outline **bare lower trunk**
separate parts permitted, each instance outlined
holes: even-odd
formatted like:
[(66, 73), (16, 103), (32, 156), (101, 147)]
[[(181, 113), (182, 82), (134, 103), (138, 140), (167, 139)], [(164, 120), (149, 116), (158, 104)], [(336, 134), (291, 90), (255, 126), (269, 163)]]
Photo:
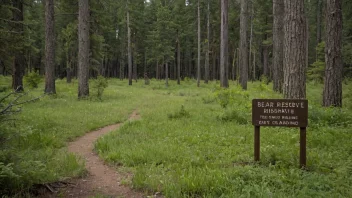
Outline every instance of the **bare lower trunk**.
[(180, 41), (178, 36), (177, 41), (177, 84), (180, 84), (180, 76), (181, 64), (181, 60), (180, 45)]
[(269, 59), (268, 61), (269, 57), (268, 46), (263, 46), (263, 74), (269, 81), (270, 76), (269, 69)]
[[(25, 59), (23, 49), (18, 49), (14, 54), (14, 60), (12, 70), (12, 88), (15, 90), (19, 91), (23, 91), (23, 78), (25, 70)], [(13, 19), (16, 23), (14, 23), (14, 30), (18, 32), (20, 32), (19, 38), (18, 39), (22, 40), (23, 32), (23, 26), (22, 24), (24, 16), (23, 15), (23, 0), (13, 0), (13, 1), (12, 5), (14, 9), (12, 9)]]
[(159, 79), (159, 63), (157, 59), (156, 68), (156, 79)]
[(55, 41), (54, 20), (54, 0), (46, 0), (45, 9), (45, 22), (46, 20), (45, 27), (45, 90), (44, 92), (48, 94), (54, 94), (56, 93), (55, 84)]
[(325, 51), (326, 63), (324, 84), (323, 101), (323, 106), (331, 106), (342, 107), (342, 72), (343, 70), (342, 53), (342, 0), (327, 0), (327, 5), (326, 28), (326, 44)]
[(205, 74), (204, 79), (205, 77), (205, 83), (208, 84), (209, 76), (209, 61), (210, 45), (210, 0), (208, 0), (207, 11), (207, 44), (206, 42), (207, 46), (205, 58)]
[(247, 89), (248, 73), (248, 44), (247, 39), (248, 19), (248, 1), (246, 0), (241, 0), (241, 6), (240, 25), (240, 57), (239, 55), (240, 61), (240, 76), (239, 80), (242, 87), (245, 91)]
[(89, 28), (90, 30), (89, 21), (89, 0), (79, 0), (79, 45), (78, 66), (78, 76), (79, 80), (78, 87), (78, 98), (88, 97), (89, 93), (89, 86), (88, 82), (89, 78), (89, 51), (90, 47), (89, 38)]
[(284, 33), (283, 29), (284, 25), (284, 2), (281, 0), (273, 0), (273, 15), (274, 19), (273, 28), (273, 90), (282, 93), (283, 83), (283, 63), (284, 53), (283, 49), (284, 45), (283, 46), (284, 37)]
[(199, 0), (198, 1), (198, 49), (197, 66), (197, 87), (201, 86), (200, 85), (201, 72), (200, 65), (200, 58), (201, 60), (200, 53), (201, 55), (200, 50), (201, 52), (200, 46), (201, 48), (200, 41), (201, 37), (200, 30), (200, 4)]
[(225, 88), (229, 87), (228, 80), (228, 0), (222, 0), (221, 3), (221, 36), (220, 55), (220, 86)]
[(289, 0), (285, 0), (285, 18), (284, 29), (285, 33), (284, 40), (284, 85), (283, 90), (285, 98), (296, 99), (304, 99), (306, 96), (306, 75), (305, 77), (307, 63), (306, 58), (306, 51), (308, 50), (306, 44), (307, 29), (306, 26), (306, 20), (304, 8), (304, 0), (299, 0), (293, 1)]
[(135, 43), (134, 41), (133, 57), (133, 78), (135, 81), (136, 83), (137, 81), (137, 77), (138, 79), (137, 72), (137, 55), (138, 57), (137, 52), (137, 47), (136, 38), (134, 39)]
[[(131, 41), (131, 34), (130, 23), (129, 10), (128, 10), (129, 8), (127, 4), (127, 22), (128, 36), (127, 34), (128, 40), (128, 71), (129, 85), (132, 85), (132, 62)], [(127, 3), (128, 5), (128, 0)]]
[(215, 80), (216, 82), (216, 61), (217, 57), (216, 56), (216, 52), (215, 54), (213, 50), (213, 52), (212, 59), (213, 57), (212, 65), (213, 69), (212, 70), (212, 80)]
[(71, 83), (72, 79), (72, 73), (71, 68), (67, 67), (69, 68), (66, 68), (66, 73), (67, 71), (66, 77), (66, 81), (67, 83)]
[(124, 60), (120, 60), (120, 80), (123, 80), (124, 78), (124, 74), (125, 70), (124, 72), (125, 63)]
[(168, 62), (166, 62), (165, 67), (165, 86), (168, 87)]

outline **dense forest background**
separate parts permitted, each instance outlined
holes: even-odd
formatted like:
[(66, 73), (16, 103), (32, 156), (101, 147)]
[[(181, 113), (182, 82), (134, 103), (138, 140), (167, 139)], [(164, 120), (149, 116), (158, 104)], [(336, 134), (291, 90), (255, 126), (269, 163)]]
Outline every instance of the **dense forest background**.
[[(145, 195), (175, 197), (352, 197), (352, 149), (350, 145), (352, 138), (352, 1), (331, 0), (105, 0), (0, 0), (0, 197), (28, 197), (39, 194), (42, 188), (63, 197), (67, 187), (76, 186), (75, 178), (86, 180), (92, 162), (71, 152), (67, 144), (103, 126), (120, 123), (121, 128), (90, 142), (89, 154), (101, 159), (102, 164), (109, 165), (127, 176), (112, 181), (112, 186), (128, 186)], [(297, 128), (262, 127), (262, 156), (260, 162), (253, 162), (253, 150), (252, 99), (265, 99), (282, 98), (308, 100), (308, 128), (299, 134)], [(307, 164), (298, 162), (300, 137), (307, 137)], [(85, 186), (92, 197), (113, 196), (101, 191), (101, 183), (94, 179), (95, 187)], [(138, 114), (139, 120), (128, 120)]]
[[(172, 80), (177, 78), (177, 50), (180, 46), (180, 77), (197, 78), (198, 22), (198, 2), (191, 0), (176, 0), (170, 1), (152, 0), (148, 1), (140, 0), (119, 1), (109, 0), (91, 0), (89, 12), (90, 16), (90, 30), (89, 70), (90, 76), (94, 77), (99, 74), (106, 77), (118, 77), (122, 79), (128, 76), (128, 44), (127, 13), (129, 14), (131, 49), (134, 78), (143, 78), (145, 73), (151, 78), (161, 79), (165, 77), (165, 64), (169, 66), (169, 76)], [(25, 74), (35, 71), (42, 75), (45, 71), (45, 1), (35, 0), (1, 0), (0, 11), (0, 74), (9, 75), (13, 74), (14, 55), (19, 54), (23, 55), (21, 64), (25, 65)], [(272, 80), (273, 44), (273, 0), (253, 0), (248, 2), (248, 47), (250, 51), (249, 56), (249, 80), (257, 80), (264, 76)], [(76, 77), (78, 61), (78, 1), (58, 0), (55, 3), (55, 76), (62, 78), (66, 77), (68, 72)], [(220, 1), (214, 1), (200, 0), (200, 51), (201, 79), (206, 78), (205, 65), (209, 68), (209, 80), (219, 79), (220, 49)], [(325, 20), (326, 3), (322, 0), (307, 0), (305, 4), (305, 11), (309, 26), (308, 31), (309, 44), (308, 63), (308, 79), (322, 81), (324, 73)], [(228, 69), (229, 79), (238, 79), (238, 55), (240, 40), (240, 2), (236, 0), (230, 0), (228, 11), (229, 34), (228, 47)], [(344, 77), (352, 77), (352, 40), (351, 36), (352, 26), (352, 1), (343, 1), (343, 53)], [(14, 19), (15, 13), (23, 9), (23, 21)], [(209, 18), (209, 37), (208, 34), (208, 16)], [(209, 47), (209, 57), (206, 56)]]

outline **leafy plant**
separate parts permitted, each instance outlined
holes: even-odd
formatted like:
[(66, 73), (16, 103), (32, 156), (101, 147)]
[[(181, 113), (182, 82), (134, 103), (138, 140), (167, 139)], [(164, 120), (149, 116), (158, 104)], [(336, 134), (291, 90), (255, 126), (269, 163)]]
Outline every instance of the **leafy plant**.
[(231, 110), (226, 110), (221, 114), (217, 116), (217, 119), (221, 121), (234, 121), (238, 123), (238, 124), (242, 124), (244, 125), (249, 123), (249, 120), (250, 116), (248, 112), (243, 110), (244, 109), (229, 109)]
[(167, 115), (169, 119), (176, 119), (186, 117), (188, 117), (186, 118), (190, 117), (190, 113), (189, 112), (185, 110), (184, 106), (182, 105), (179, 111), (175, 112), (176, 113), (169, 114)]
[(40, 82), (41, 84), (42, 80), (42, 77), (40, 76), (38, 71), (36, 72), (31, 72), (24, 76), (24, 80), (27, 85), (32, 88), (37, 88)]
[(100, 75), (98, 75), (97, 80), (96, 78), (93, 82), (93, 88), (95, 91), (96, 97), (100, 100), (102, 100), (103, 93), (105, 89), (106, 88), (108, 87), (108, 83), (107, 79)]

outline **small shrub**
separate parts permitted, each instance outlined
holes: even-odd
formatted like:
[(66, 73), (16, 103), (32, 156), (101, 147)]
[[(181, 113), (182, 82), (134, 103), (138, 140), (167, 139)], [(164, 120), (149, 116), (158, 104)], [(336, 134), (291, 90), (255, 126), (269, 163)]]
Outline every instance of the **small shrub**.
[(174, 113), (170, 114), (167, 115), (169, 119), (176, 119), (186, 117), (190, 117), (190, 113), (189, 112), (185, 110), (184, 106), (182, 105), (180, 110)]
[(232, 110), (227, 110), (225, 111), (221, 114), (217, 116), (217, 119), (221, 121), (234, 121), (238, 123), (239, 124), (244, 125), (249, 123), (249, 119), (250, 117), (247, 112), (244, 111), (239, 109), (230, 109)]
[(270, 79), (266, 76), (263, 75), (260, 77), (260, 81), (266, 84), (269, 84), (270, 83)]
[(104, 89), (108, 87), (108, 83), (107, 79), (100, 75), (93, 81), (93, 88), (95, 92), (95, 96), (100, 100), (102, 100), (102, 96), (103, 96)]
[(222, 106), (220, 107), (225, 108), (230, 105), (234, 105), (239, 106), (243, 105), (247, 107), (250, 107), (251, 103), (249, 100), (249, 96), (248, 92), (246, 92), (240, 89), (236, 88), (237, 89), (221, 89), (215, 92), (215, 95), (216, 101)]
[(202, 97), (202, 100), (204, 104), (209, 104), (215, 102), (216, 98), (215, 100), (215, 97), (209, 96), (205, 96), (207, 97)]
[(184, 80), (186, 82), (190, 82), (192, 80), (188, 77), (185, 77)]
[(312, 126), (342, 126), (347, 127), (352, 125), (352, 119), (351, 115), (347, 112), (341, 109), (337, 108), (332, 108), (334, 107), (328, 108), (310, 106), (309, 109), (309, 125)]
[(43, 82), (42, 81), (42, 77), (39, 74), (39, 72), (32, 72), (28, 73), (25, 77), (24, 75), (24, 80), (27, 85), (31, 88), (37, 88), (39, 83)]

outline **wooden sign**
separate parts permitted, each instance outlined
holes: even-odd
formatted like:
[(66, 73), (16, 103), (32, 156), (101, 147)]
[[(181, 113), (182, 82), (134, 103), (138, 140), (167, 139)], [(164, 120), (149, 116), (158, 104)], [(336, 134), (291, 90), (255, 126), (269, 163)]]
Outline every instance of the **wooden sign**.
[(252, 102), (252, 124), (256, 126), (275, 126), (298, 127), (307, 127), (308, 123), (308, 100), (299, 100), (277, 99), (254, 99)]
[(271, 126), (294, 127), (300, 127), (300, 167), (302, 168), (306, 167), (306, 128), (308, 125), (308, 100), (294, 99), (254, 99), (252, 102), (252, 123), (255, 127), (254, 133), (254, 160), (259, 162), (260, 158), (260, 126)]

